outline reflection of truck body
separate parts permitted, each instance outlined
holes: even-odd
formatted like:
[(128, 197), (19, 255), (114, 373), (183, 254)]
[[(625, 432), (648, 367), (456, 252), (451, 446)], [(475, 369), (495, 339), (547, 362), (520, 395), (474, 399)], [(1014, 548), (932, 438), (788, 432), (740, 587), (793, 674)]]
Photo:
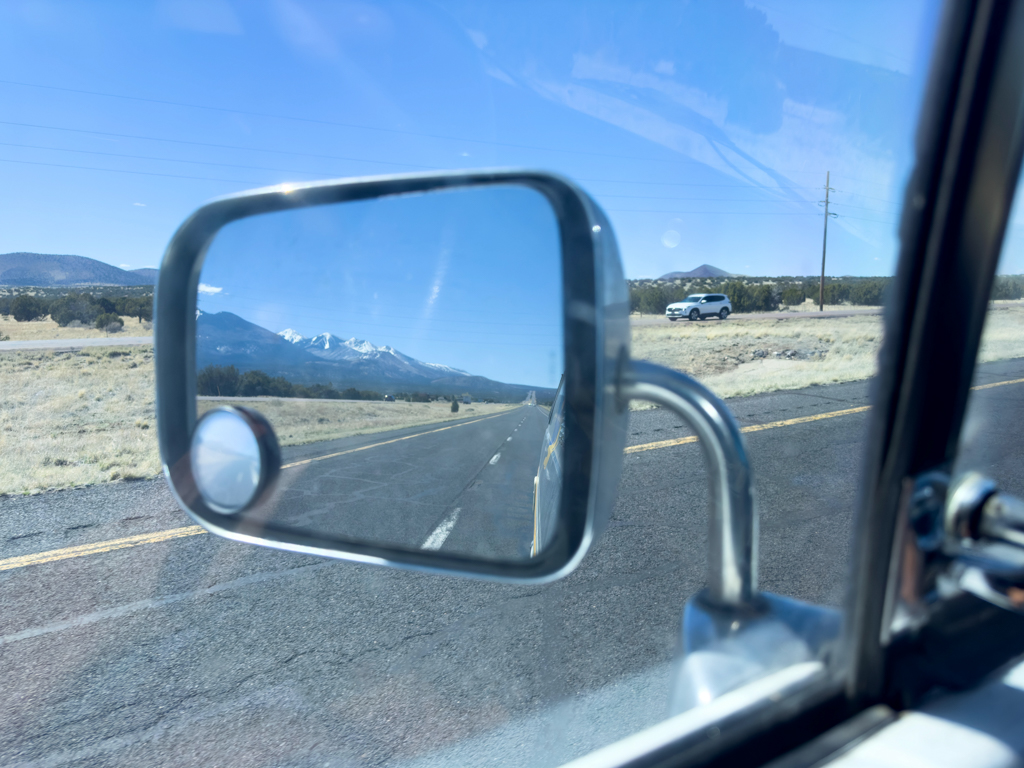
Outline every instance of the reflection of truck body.
[(531, 556), (535, 556), (549, 544), (554, 534), (558, 516), (562, 484), (562, 454), (564, 442), (564, 373), (549, 413), (548, 424), (544, 434), (535, 484), (534, 505), (534, 530)]

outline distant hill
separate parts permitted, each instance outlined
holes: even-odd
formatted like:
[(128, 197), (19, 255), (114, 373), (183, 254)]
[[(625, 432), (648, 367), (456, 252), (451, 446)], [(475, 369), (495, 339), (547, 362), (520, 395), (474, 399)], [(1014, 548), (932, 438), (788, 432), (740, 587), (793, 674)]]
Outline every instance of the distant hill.
[(15, 253), (0, 254), (0, 286), (23, 286), (46, 287), (85, 285), (105, 285), (128, 286), (155, 285), (155, 275), (146, 274), (157, 270), (127, 271), (94, 259), (73, 255), (60, 255), (19, 252)]
[(158, 276), (159, 270), (156, 268), (148, 268), (132, 269), (130, 272), (144, 278), (150, 282), (146, 284), (155, 284)]
[(710, 265), (704, 264), (688, 272), (673, 272), (663, 275), (658, 279), (665, 280), (685, 279), (700, 278), (719, 278), (732, 277), (731, 273), (725, 271)]

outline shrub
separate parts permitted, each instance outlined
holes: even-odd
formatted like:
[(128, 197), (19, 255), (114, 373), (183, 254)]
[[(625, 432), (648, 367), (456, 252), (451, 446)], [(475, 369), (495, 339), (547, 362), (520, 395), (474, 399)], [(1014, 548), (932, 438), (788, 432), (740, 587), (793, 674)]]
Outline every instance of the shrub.
[(118, 317), (112, 311), (103, 311), (101, 306), (94, 302), (91, 296), (78, 293), (70, 293), (53, 301), (50, 307), (50, 316), (59, 326), (64, 327), (75, 321), (101, 329), (108, 323), (97, 324), (99, 315)]
[(13, 299), (10, 310), (16, 321), (21, 322), (28, 322), (43, 317), (48, 313), (45, 304), (39, 298), (29, 295), (22, 294)]
[(118, 313), (122, 315), (134, 317), (138, 319), (140, 323), (152, 320), (152, 314), (153, 298), (151, 295), (140, 297), (121, 297), (115, 300), (114, 305)]
[(122, 318), (115, 314), (111, 313), (104, 313), (97, 316), (95, 320), (95, 328), (102, 330), (109, 332), (118, 332), (123, 329), (124, 322)]
[(798, 287), (794, 286), (785, 289), (782, 293), (781, 302), (786, 305), (795, 305), (802, 304), (805, 299), (805, 295), (803, 287)]
[(197, 376), (197, 394), (207, 396), (232, 397), (237, 395), (240, 377), (239, 371), (233, 366), (217, 366), (211, 365), (201, 370)]
[(451, 413), (455, 413), (459, 412), (459, 404), (456, 398), (453, 395), (451, 402)]
[(1024, 276), (1019, 275), (1009, 276), (996, 276), (996, 278), (991, 293), (991, 300), (1014, 300), (1021, 299), (1024, 294)]
[(241, 375), (238, 386), (238, 395), (246, 397), (272, 396), (283, 397), (294, 397), (293, 385), (282, 377), (271, 378), (268, 374), (259, 370), (250, 370)]

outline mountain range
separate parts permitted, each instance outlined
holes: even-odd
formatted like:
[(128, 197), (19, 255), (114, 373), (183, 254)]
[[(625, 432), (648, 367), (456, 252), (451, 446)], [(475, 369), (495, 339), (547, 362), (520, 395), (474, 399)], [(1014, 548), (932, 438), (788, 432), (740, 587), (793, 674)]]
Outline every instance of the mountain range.
[(555, 392), (531, 385), (506, 384), (445, 365), (419, 361), (389, 346), (377, 346), (368, 341), (352, 338), (346, 340), (331, 333), (324, 333), (308, 338), (289, 328), (275, 334), (230, 312), (208, 313), (199, 310), (197, 314), (197, 370), (212, 365), (233, 365), (242, 371), (255, 369), (302, 384), (329, 383), (342, 390), (350, 387), (375, 390), (382, 393), (415, 392), (444, 396), (468, 394), (475, 398), (514, 402), (524, 399), (530, 391), (536, 390), (538, 398), (552, 397)]
[(661, 276), (659, 280), (668, 280), (698, 278), (721, 278), (734, 276), (729, 273), (716, 267), (706, 264), (704, 264), (694, 269), (686, 272), (671, 272)]
[(63, 255), (17, 252), (0, 255), (0, 286), (18, 286), (51, 287), (83, 285), (101, 285), (132, 286), (155, 285), (158, 270), (151, 268), (125, 270), (91, 258), (74, 255)]

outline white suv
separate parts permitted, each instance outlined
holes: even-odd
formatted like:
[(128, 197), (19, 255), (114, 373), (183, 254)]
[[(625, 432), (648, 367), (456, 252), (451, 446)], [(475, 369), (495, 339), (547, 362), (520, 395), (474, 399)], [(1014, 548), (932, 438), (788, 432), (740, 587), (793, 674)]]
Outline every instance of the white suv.
[(696, 320), (711, 316), (717, 316), (724, 321), (732, 311), (731, 303), (726, 295), (719, 294), (695, 294), (688, 297), (682, 301), (668, 305), (666, 309), (666, 316), (671, 322), (687, 317), (691, 320)]

